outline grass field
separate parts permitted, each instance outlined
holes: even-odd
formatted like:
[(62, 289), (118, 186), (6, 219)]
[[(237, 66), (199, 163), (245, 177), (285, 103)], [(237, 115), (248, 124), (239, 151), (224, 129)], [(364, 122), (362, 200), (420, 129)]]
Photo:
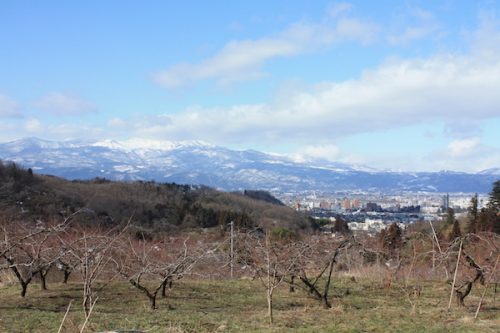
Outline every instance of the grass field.
[[(109, 285), (100, 292), (97, 304), (85, 331), (90, 332), (105, 330), (124, 330), (139, 329), (149, 332), (374, 332), (500, 332), (500, 300), (493, 304), (493, 287), (487, 295), (485, 304), (477, 320), (473, 319), (481, 290), (476, 288), (466, 300), (466, 308), (457, 308), (454, 304), (451, 310), (447, 310), (449, 287), (445, 283), (431, 282), (424, 283), (422, 294), (415, 302), (414, 311), (405, 293), (395, 284), (388, 291), (379, 284), (368, 281), (352, 281), (348, 279), (337, 279), (331, 290), (332, 309), (323, 309), (318, 302), (300, 290), (290, 294), (285, 284), (278, 290), (275, 297), (275, 324), (270, 326), (266, 317), (266, 306), (265, 293), (258, 281), (241, 280), (225, 281), (184, 280), (177, 283), (168, 292), (168, 299), (159, 299), (157, 311), (150, 310), (147, 299), (135, 289), (124, 283)], [(0, 286), (0, 332), (57, 332), (59, 326), (70, 300), (74, 300), (63, 331), (76, 332), (83, 321), (80, 284), (72, 283), (67, 285), (52, 283), (47, 291), (41, 291), (37, 285), (31, 285), (26, 298), (20, 298), (17, 285)]]

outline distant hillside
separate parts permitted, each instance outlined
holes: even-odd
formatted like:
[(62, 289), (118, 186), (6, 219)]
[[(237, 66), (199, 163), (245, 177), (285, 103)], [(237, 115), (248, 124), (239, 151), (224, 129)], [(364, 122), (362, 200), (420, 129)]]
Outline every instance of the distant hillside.
[(275, 205), (279, 205), (284, 206), (284, 204), (279, 200), (266, 191), (246, 190), (242, 193), (246, 196), (254, 199), (259, 200), (270, 203)]
[(308, 190), (321, 191), (380, 191), (385, 193), (414, 192), (470, 192), (487, 193), (492, 183), (498, 179), (498, 169), (491, 169), (477, 174), (460, 172), (443, 171), (437, 172), (400, 172), (375, 170), (367, 167), (320, 160), (298, 162), (289, 157), (264, 153), (252, 150), (239, 151), (195, 141), (180, 142), (112, 141), (91, 142), (73, 141), (48, 141), (35, 138), (28, 138), (0, 144), (0, 159), (13, 161), (44, 174), (50, 174), (70, 179), (91, 179), (97, 176), (115, 180), (135, 180), (204, 185), (228, 191), (251, 189), (278, 192), (295, 192)]
[(25, 170), (13, 163), (0, 163), (0, 211), (4, 214), (29, 219), (49, 219), (55, 216), (65, 216), (85, 207), (85, 213), (79, 214), (79, 220), (113, 225), (127, 219), (132, 215), (138, 227), (150, 230), (177, 230), (191, 228), (211, 228), (216, 227), (225, 228), (230, 221), (234, 221), (237, 227), (280, 226), (295, 230), (308, 228), (308, 220), (290, 208), (250, 197), (240, 193), (228, 193), (215, 190), (207, 187), (137, 181), (133, 182), (119, 182), (98, 178), (83, 181), (77, 180), (71, 181), (56, 177), (33, 174), (31, 169)]

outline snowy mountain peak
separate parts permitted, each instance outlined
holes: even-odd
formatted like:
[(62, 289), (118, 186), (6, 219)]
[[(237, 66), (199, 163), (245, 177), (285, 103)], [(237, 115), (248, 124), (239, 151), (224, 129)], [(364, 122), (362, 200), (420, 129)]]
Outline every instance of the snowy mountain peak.
[(500, 176), (500, 168), (492, 168), (484, 170), (483, 169), (480, 173), (479, 171), (480, 174), (489, 175)]
[(110, 140), (105, 140), (96, 142), (91, 145), (93, 146), (100, 147), (104, 147), (112, 149), (118, 149), (130, 151), (137, 150), (155, 150), (168, 151), (182, 148), (191, 147), (196, 147), (213, 148), (214, 146), (209, 144), (202, 141), (166, 141), (134, 138), (122, 141)]
[(21, 151), (25, 150), (34, 149), (57, 149), (65, 147), (75, 147), (80, 145), (75, 141), (53, 141), (45, 140), (34, 137), (28, 137), (8, 142), (3, 144), (13, 150)]
[(27, 138), (6, 143), (0, 143), (0, 159), (17, 162), (38, 172), (74, 179), (85, 179), (99, 177), (120, 180), (154, 180), (162, 182), (170, 182), (205, 185), (226, 190), (261, 189), (280, 191), (299, 191), (310, 190), (331, 191), (358, 190), (391, 192), (398, 191), (477, 192), (484, 193), (489, 192), (492, 183), (498, 179), (499, 169), (486, 170), (479, 174), (451, 172), (418, 173), (379, 171), (363, 166), (357, 166), (321, 159), (295, 160), (290, 156), (265, 153), (253, 150), (233, 150), (199, 141), (162, 141), (138, 139), (132, 139), (121, 141), (105, 140), (96, 142), (72, 141), (55, 142), (33, 138)]

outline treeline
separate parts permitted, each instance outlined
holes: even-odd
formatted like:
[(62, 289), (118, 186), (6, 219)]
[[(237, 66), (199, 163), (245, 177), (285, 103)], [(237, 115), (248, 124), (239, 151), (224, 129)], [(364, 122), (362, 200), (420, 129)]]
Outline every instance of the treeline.
[(151, 181), (121, 182), (111, 181), (103, 178), (69, 181), (61, 178), (34, 174), (31, 169), (24, 169), (14, 163), (0, 163), (0, 208), (4, 214), (34, 220), (47, 220), (57, 216), (64, 217), (84, 208), (85, 214), (78, 214), (79, 223), (99, 223), (105, 225), (114, 226), (133, 216), (137, 230), (146, 234), (161, 231), (172, 231), (193, 228), (211, 228), (216, 227), (225, 228), (232, 220), (238, 228), (247, 228), (273, 226), (287, 228), (293, 232), (309, 228), (308, 219), (289, 208), (276, 203), (280, 202), (268, 194), (259, 193), (258, 199), (253, 195), (221, 192), (204, 186), (181, 185), (173, 183), (159, 183)]
[(478, 202), (478, 196), (477, 194), (472, 197), (468, 208), (467, 209), (467, 216), (461, 223), (456, 219), (454, 210), (452, 208), (448, 208), (444, 221), (442, 232), (447, 239), (453, 239), (461, 236), (464, 234), (483, 232), (492, 232), (500, 234), (500, 179), (499, 181), (494, 182), (490, 193), (488, 202), (486, 206), (479, 209)]
[(491, 231), (500, 234), (500, 180), (495, 181), (493, 184), (489, 197), (489, 201), (486, 207), (478, 209), (478, 198), (477, 194), (471, 199), (469, 208), (468, 209), (468, 215), (467, 232), (474, 233), (480, 231)]

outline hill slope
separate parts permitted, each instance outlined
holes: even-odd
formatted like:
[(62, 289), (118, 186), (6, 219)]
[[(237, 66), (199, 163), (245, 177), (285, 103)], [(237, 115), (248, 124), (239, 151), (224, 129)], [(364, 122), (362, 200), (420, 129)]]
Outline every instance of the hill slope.
[(24, 170), (13, 164), (0, 163), (0, 211), (5, 214), (26, 219), (48, 219), (61, 215), (66, 216), (77, 210), (85, 208), (79, 219), (85, 221), (99, 221), (106, 224), (116, 224), (132, 216), (138, 227), (153, 231), (195, 228), (225, 227), (231, 220), (240, 228), (260, 226), (280, 226), (295, 230), (307, 228), (307, 219), (297, 213), (288, 207), (254, 199), (241, 193), (226, 193), (205, 187), (137, 181), (133, 182), (123, 182), (111, 181), (100, 178), (84, 181), (69, 181), (58, 177), (37, 175), (28, 170)]

